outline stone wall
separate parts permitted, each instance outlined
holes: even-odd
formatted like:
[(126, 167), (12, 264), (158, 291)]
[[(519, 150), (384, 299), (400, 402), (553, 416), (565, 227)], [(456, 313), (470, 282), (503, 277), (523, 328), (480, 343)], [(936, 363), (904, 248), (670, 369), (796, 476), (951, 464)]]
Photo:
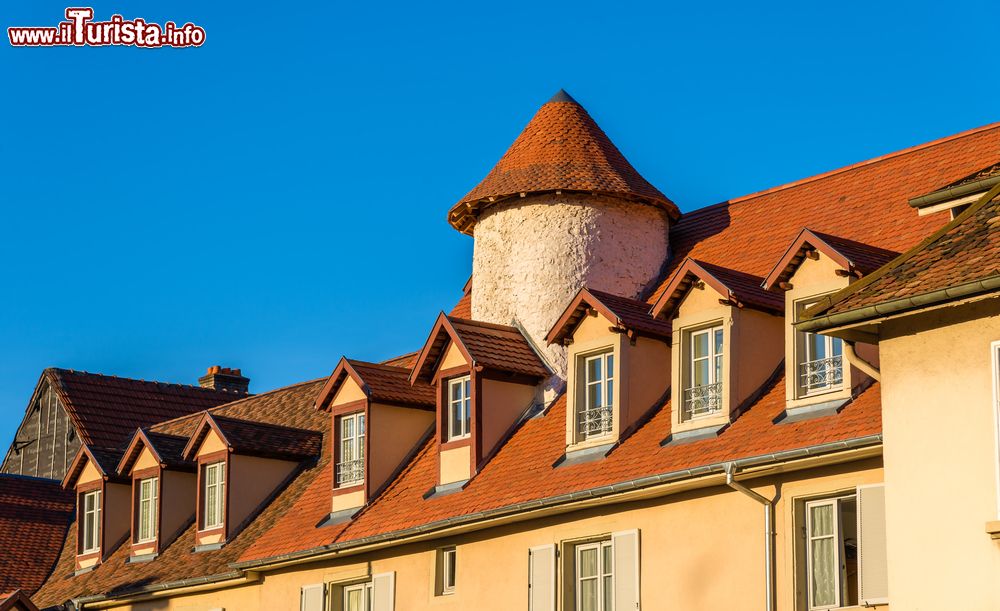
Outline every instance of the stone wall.
[(669, 220), (666, 214), (658, 208), (612, 198), (573, 194), (528, 196), (488, 208), (479, 219), (475, 228), (472, 295), (472, 315), (474, 319), (501, 324), (517, 324), (523, 328), (555, 369), (561, 384), (566, 374), (566, 351), (562, 346), (546, 346), (544, 337), (581, 286), (635, 298), (658, 277), (668, 255)]

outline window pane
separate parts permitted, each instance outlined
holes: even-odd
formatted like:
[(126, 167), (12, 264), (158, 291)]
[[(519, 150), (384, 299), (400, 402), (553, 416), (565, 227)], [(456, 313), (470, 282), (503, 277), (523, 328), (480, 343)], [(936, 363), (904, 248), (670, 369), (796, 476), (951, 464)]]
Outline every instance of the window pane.
[(709, 374), (710, 365), (708, 360), (700, 360), (692, 364), (693, 386), (702, 386), (710, 383)]
[(470, 425), (471, 421), (470, 414), (470, 399), (468, 395), (467, 395), (463, 403), (463, 410), (462, 414), (463, 424), (463, 428), (462, 430), (463, 434), (470, 434)]
[(463, 407), (461, 402), (457, 403), (452, 403), (450, 407), (450, 417), (451, 421), (450, 436), (459, 436), (463, 434), (463, 420), (462, 415)]
[(812, 537), (823, 536), (833, 536), (833, 504), (822, 505), (812, 506), (810, 509), (811, 529), (810, 534)]
[(839, 338), (831, 338), (831, 356), (842, 356), (842, 340)]
[(364, 602), (363, 596), (364, 592), (364, 588), (357, 588), (353, 589), (345, 590), (345, 611), (365, 611), (363, 604)]
[(587, 359), (587, 381), (592, 382), (597, 381), (602, 379), (602, 359), (599, 357)]
[(451, 397), (452, 401), (458, 401), (462, 399), (463, 385), (461, 382), (451, 382)]
[(612, 576), (605, 576), (603, 586), (603, 601), (604, 605), (602, 611), (611, 611), (614, 609), (613, 604), (613, 591)]
[(612, 546), (607, 544), (602, 546), (603, 558), (602, 573), (606, 575), (613, 573), (613, 559)]
[(702, 358), (708, 356), (709, 346), (709, 338), (707, 332), (700, 332), (692, 335), (692, 354), (694, 358)]
[(614, 376), (614, 354), (606, 354), (606, 377), (610, 379)]
[(714, 353), (720, 356), (723, 352), (723, 329), (714, 329)]
[(821, 335), (809, 333), (806, 339), (808, 347), (808, 360), (819, 360), (827, 357), (826, 352), (826, 339)]
[(598, 550), (595, 548), (588, 548), (586, 549), (581, 549), (579, 555), (579, 565), (578, 570), (580, 578), (586, 578), (598, 576)]
[(358, 435), (364, 435), (366, 430), (365, 427), (365, 414), (358, 414), (357, 418), (358, 422)]
[(205, 476), (206, 486), (213, 486), (216, 482), (216, 477), (218, 472), (215, 465), (210, 465), (205, 468)]
[(607, 387), (606, 400), (605, 405), (612, 406), (614, 403), (613, 396), (614, 398), (614, 381), (609, 379), (607, 382)]
[(601, 384), (597, 384), (589, 384), (587, 387), (587, 407), (590, 408), (602, 407)]
[(598, 579), (589, 579), (580, 582), (580, 607), (581, 611), (599, 611), (598, 604)]
[(811, 556), (812, 570), (813, 606), (836, 605), (836, 594), (835, 575), (836, 567), (834, 543), (833, 537), (829, 537), (812, 541), (812, 552)]
[(715, 357), (714, 375), (713, 384), (722, 381), (723, 356), (719, 355)]

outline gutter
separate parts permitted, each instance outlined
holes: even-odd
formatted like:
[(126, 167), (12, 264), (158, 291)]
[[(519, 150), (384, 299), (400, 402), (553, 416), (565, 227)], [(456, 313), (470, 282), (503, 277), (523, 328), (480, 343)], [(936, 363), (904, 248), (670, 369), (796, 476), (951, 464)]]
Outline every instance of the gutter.
[(256, 583), (260, 581), (260, 573), (252, 572), (233, 571), (222, 574), (192, 578), (152, 585), (144, 586), (120, 595), (108, 594), (98, 594), (71, 599), (66, 606), (75, 611), (80, 611), (86, 609), (98, 609), (121, 605), (130, 602), (136, 602), (164, 597)]
[(858, 355), (856, 351), (856, 342), (844, 340), (843, 342), (845, 355), (846, 355), (849, 363), (854, 365), (877, 382), (881, 382), (881, 377), (880, 370), (871, 363)]
[(957, 186), (950, 187), (921, 196), (913, 198), (909, 200), (909, 206), (916, 208), (923, 208), (950, 200), (977, 193), (984, 193), (989, 190), (994, 186), (1000, 183), (1000, 175)]
[(749, 497), (763, 506), (764, 510), (764, 533), (765, 537), (764, 558), (765, 580), (765, 611), (773, 611), (775, 607), (775, 556), (774, 539), (775, 535), (774, 526), (774, 506), (771, 500), (737, 482), (735, 476), (737, 470), (735, 464), (731, 463), (726, 466), (726, 485), (735, 490)]
[(805, 332), (821, 332), (835, 327), (852, 326), (877, 318), (905, 311), (926, 308), (943, 302), (976, 296), (981, 294), (1000, 290), (1000, 276), (992, 276), (985, 279), (973, 281), (956, 286), (925, 293), (912, 297), (908, 297), (838, 313), (805, 320), (794, 324), (797, 330)]
[(656, 489), (698, 478), (708, 480), (695, 483), (691, 488), (719, 485), (728, 468), (746, 469), (753, 468), (780, 467), (778, 463), (812, 459), (847, 452), (862, 455), (848, 460), (856, 460), (875, 453), (882, 443), (882, 433), (863, 437), (713, 464), (630, 480), (623, 482), (450, 518), (405, 529), (344, 542), (337, 542), (306, 550), (298, 551), (267, 558), (234, 563), (229, 565), (235, 569), (275, 569), (298, 564), (310, 563), (350, 553), (358, 553), (430, 538), (450, 529), (477, 530), (491, 526), (482, 522), (504, 520), (511, 522), (532, 519), (540, 512), (563, 513), (587, 506), (601, 505), (669, 494), (673, 491)]

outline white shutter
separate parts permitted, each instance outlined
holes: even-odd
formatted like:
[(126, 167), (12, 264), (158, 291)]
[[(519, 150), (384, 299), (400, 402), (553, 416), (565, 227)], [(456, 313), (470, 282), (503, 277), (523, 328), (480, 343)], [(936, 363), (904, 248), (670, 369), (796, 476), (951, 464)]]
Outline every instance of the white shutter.
[(302, 586), (300, 594), (300, 611), (325, 611), (325, 584), (317, 584), (315, 585)]
[(858, 540), (860, 600), (863, 605), (888, 603), (887, 555), (885, 507), (885, 489), (883, 484), (858, 487)]
[(612, 537), (614, 560), (614, 599), (616, 611), (630, 611), (640, 609), (640, 541), (638, 529), (612, 533)]
[(556, 548), (554, 544), (535, 547), (529, 549), (529, 611), (556, 611), (556, 585), (555, 581), (556, 567)]
[(395, 585), (395, 572), (388, 572), (386, 573), (377, 574), (372, 577), (373, 590), (372, 611), (394, 611)]

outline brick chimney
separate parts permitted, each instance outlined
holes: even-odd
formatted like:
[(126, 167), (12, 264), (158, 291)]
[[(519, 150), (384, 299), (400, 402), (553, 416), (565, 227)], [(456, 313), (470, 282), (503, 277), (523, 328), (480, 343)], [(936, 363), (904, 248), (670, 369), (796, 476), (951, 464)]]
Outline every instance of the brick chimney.
[(207, 373), (198, 380), (201, 387), (232, 392), (240, 394), (248, 394), (249, 379), (242, 376), (240, 368), (229, 368), (216, 365), (208, 368)]

